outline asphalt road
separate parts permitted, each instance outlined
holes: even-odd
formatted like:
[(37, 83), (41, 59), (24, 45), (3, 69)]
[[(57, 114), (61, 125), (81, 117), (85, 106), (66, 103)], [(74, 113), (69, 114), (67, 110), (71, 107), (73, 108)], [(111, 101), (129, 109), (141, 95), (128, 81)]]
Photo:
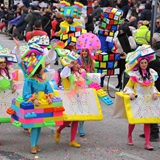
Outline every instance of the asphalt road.
[[(78, 134), (76, 140), (81, 144), (81, 148), (73, 148), (68, 145), (70, 137), (70, 128), (67, 128), (62, 131), (60, 144), (55, 143), (53, 137), (55, 129), (54, 127), (47, 128), (43, 128), (42, 131), (39, 142), (39, 145), (42, 151), (35, 155), (30, 154), (30, 139), (27, 133), (24, 133), (22, 128), (17, 128), (9, 124), (0, 124), (0, 141), (3, 145), (0, 145), (0, 160), (31, 160), (35, 159), (40, 160), (160, 160), (160, 152), (159, 143), (157, 142), (152, 143), (155, 150), (153, 151), (147, 151), (143, 148), (144, 146), (144, 139), (139, 138), (139, 134), (143, 133), (143, 125), (137, 125), (135, 129), (133, 134), (134, 146), (129, 146), (126, 144), (127, 140), (127, 128), (128, 124), (126, 119), (113, 119), (112, 117), (113, 105), (109, 106), (104, 105), (101, 101), (101, 105), (103, 112), (104, 116), (104, 120), (99, 122), (85, 122), (85, 126), (86, 135), (84, 138), (80, 138)], [(14, 41), (8, 40), (8, 38), (1, 34), (0, 37), (0, 43), (6, 47), (13, 49), (14, 45)], [(117, 82), (117, 78), (112, 76), (109, 84), (111, 88), (109, 90), (112, 95), (115, 93), (114, 86)], [(53, 66), (56, 68), (58, 66)]]

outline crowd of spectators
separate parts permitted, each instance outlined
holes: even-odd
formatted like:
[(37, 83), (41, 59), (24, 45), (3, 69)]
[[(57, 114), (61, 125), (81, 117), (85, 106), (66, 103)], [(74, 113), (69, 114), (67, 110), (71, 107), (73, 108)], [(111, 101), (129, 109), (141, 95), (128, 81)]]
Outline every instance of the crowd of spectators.
[[(58, 0), (49, 1), (48, 5), (44, 8), (39, 5), (40, 3), (35, 2), (29, 3), (29, 0), (23, 0), (23, 5), (22, 3), (15, 5), (11, 6), (8, 8), (1, 5), (0, 10), (0, 32), (5, 31), (6, 35), (10, 37), (11, 41), (15, 37), (21, 40), (25, 39), (26, 33), (34, 29), (34, 22), (37, 20), (41, 20), (42, 24), (42, 28), (47, 34), (51, 38), (55, 38), (54, 33), (60, 29), (59, 26), (63, 19), (59, 16), (60, 6)], [(124, 23), (128, 24), (133, 36), (138, 34), (147, 27), (140, 27), (143, 23), (143, 21), (147, 21), (148, 25), (147, 28), (150, 29), (152, 9), (151, 1), (143, 0), (77, 0), (87, 6), (86, 8), (87, 10), (85, 16), (83, 13), (80, 20), (77, 20), (82, 22), (84, 28), (86, 28), (88, 32), (92, 32), (97, 33), (96, 31), (98, 27), (97, 26), (100, 16), (104, 8), (110, 6), (120, 9), (122, 9), (124, 13), (122, 18), (124, 19)], [(156, 27), (155, 32), (160, 32), (160, 8), (158, 2)], [(72, 0), (68, 1), (72, 4), (75, 2)], [(43, 1), (38, 1), (41, 2)]]

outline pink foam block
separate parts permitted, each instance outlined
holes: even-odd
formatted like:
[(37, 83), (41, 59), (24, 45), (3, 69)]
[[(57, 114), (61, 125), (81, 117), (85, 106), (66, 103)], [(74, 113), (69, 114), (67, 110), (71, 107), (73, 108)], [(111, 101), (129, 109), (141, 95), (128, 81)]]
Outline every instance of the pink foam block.
[(101, 87), (96, 83), (92, 83), (88, 85), (90, 87), (88, 88), (93, 88), (97, 90), (101, 89)]
[(43, 123), (44, 121), (44, 119), (42, 118), (38, 118), (26, 119), (20, 118), (19, 121), (20, 122), (24, 124), (30, 124), (39, 123)]
[(59, 116), (63, 116), (63, 112), (54, 112), (54, 117)]
[(24, 114), (33, 112), (36, 113), (44, 113), (44, 109), (35, 109), (25, 110), (21, 108), (20, 109), (20, 113)]
[(63, 125), (63, 121), (56, 121), (56, 126), (58, 126)]

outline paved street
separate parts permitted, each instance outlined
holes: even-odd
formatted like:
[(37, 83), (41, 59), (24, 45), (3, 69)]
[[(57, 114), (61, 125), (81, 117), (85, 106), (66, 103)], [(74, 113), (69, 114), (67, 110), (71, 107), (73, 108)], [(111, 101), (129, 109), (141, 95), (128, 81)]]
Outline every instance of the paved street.
[[(126, 144), (127, 140), (127, 128), (128, 124), (126, 120), (122, 119), (112, 119), (113, 105), (109, 106), (104, 105), (101, 101), (101, 104), (104, 116), (104, 120), (99, 122), (85, 122), (85, 128), (86, 134), (85, 138), (80, 138), (78, 134), (76, 140), (83, 146), (77, 149), (73, 148), (68, 145), (70, 138), (70, 128), (67, 128), (62, 131), (60, 144), (55, 143), (53, 137), (55, 129), (54, 127), (42, 128), (42, 131), (39, 142), (39, 145), (42, 151), (35, 155), (30, 154), (30, 139), (27, 133), (24, 133), (22, 128), (17, 128), (9, 124), (0, 124), (0, 141), (2, 144), (0, 147), (0, 160), (160, 160), (160, 147), (159, 143), (154, 142), (152, 144), (155, 150), (153, 151), (148, 151), (144, 150), (144, 139), (139, 138), (139, 134), (143, 133), (143, 125), (137, 125), (133, 134), (134, 146), (129, 146)], [(0, 44), (13, 50), (14, 42), (10, 40), (6, 37), (0, 33)], [(109, 90), (113, 96), (115, 92), (114, 85), (117, 85), (117, 78), (112, 76), (109, 84), (111, 87)]]

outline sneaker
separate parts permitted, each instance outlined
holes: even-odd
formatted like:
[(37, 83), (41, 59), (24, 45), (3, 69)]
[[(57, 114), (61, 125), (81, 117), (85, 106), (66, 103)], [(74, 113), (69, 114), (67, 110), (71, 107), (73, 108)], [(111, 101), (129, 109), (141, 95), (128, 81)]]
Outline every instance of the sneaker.
[(32, 154), (36, 154), (37, 152), (36, 147), (31, 147), (30, 151)]
[(38, 145), (35, 146), (37, 152), (40, 152), (41, 151)]
[(85, 133), (80, 133), (80, 135), (79, 133), (80, 137), (84, 137), (85, 135)]
[(68, 144), (71, 146), (76, 148), (80, 148), (82, 146), (75, 141), (72, 141)]
[(57, 127), (54, 137), (55, 141), (58, 142), (60, 141), (60, 133), (57, 132), (58, 128)]
[(128, 139), (127, 145), (128, 143), (128, 145), (133, 146), (134, 145), (131, 137), (129, 138)]
[(150, 144), (145, 144), (144, 148), (147, 150), (151, 150), (149, 151), (153, 150), (153, 148), (151, 144), (149, 143)]

